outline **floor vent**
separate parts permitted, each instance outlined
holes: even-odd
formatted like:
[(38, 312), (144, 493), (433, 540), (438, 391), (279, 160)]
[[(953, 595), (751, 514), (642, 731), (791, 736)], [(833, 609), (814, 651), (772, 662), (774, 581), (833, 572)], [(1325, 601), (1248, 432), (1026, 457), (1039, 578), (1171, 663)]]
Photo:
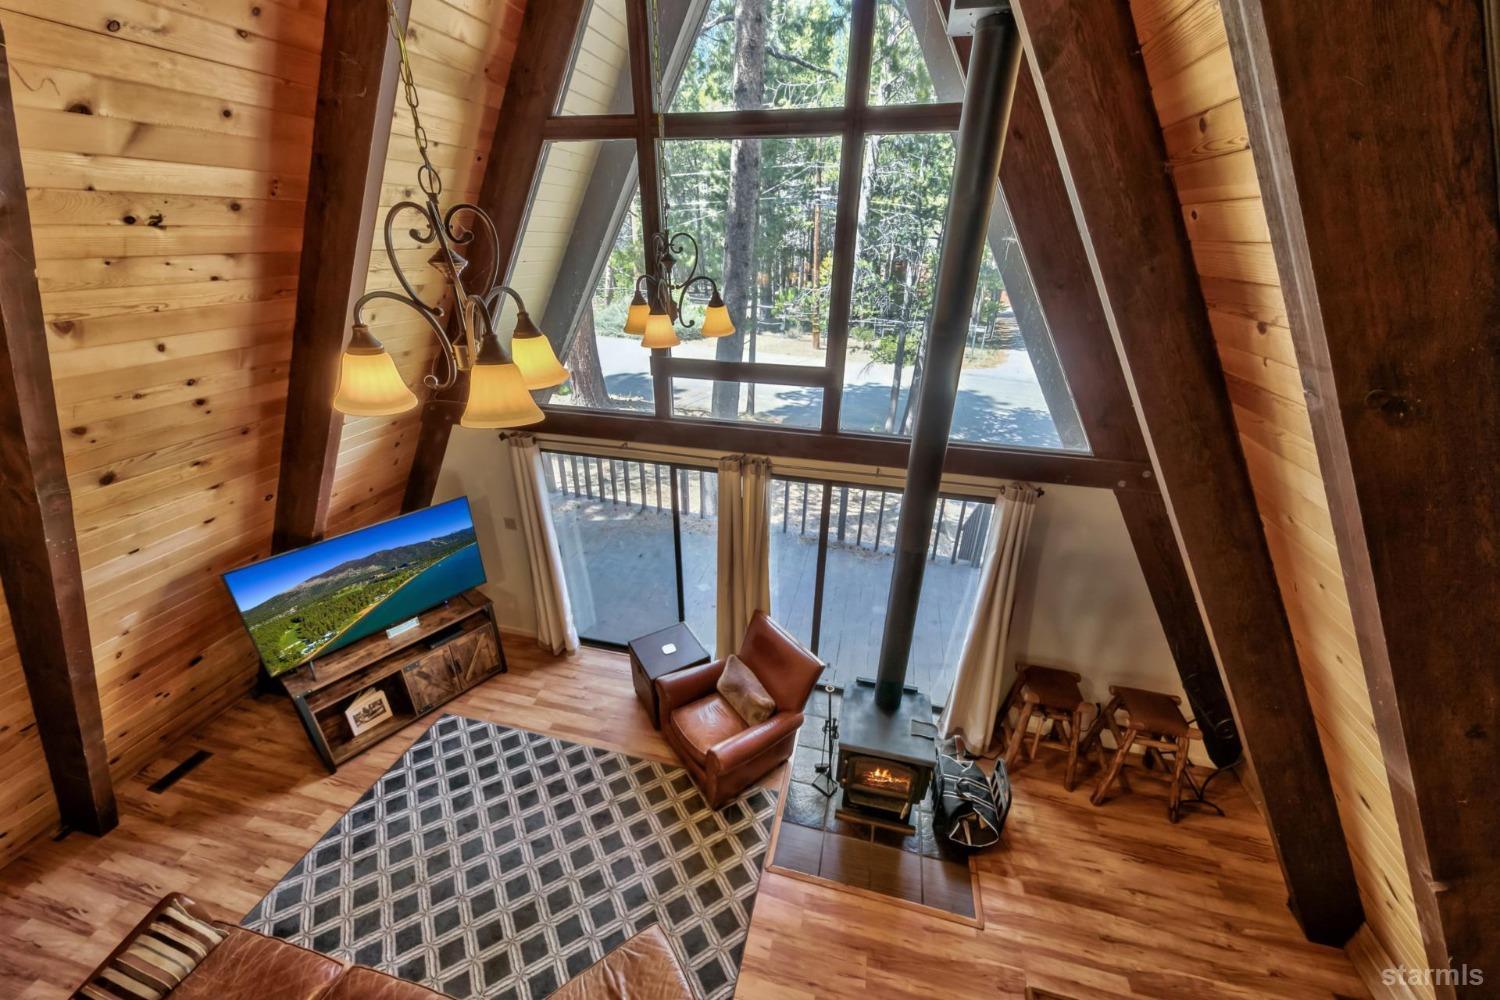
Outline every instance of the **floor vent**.
[(150, 792), (159, 794), (165, 791), (203, 763), (212, 756), (211, 752), (200, 749), (195, 751), (187, 758), (162, 777), (148, 786)]

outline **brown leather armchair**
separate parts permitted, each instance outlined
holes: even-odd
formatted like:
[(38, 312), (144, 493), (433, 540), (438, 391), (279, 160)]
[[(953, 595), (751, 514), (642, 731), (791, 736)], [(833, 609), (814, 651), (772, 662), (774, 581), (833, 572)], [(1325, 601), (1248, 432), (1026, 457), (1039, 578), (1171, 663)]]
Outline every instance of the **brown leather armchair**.
[(710, 804), (715, 810), (791, 756), (803, 718), (803, 708), (824, 667), (820, 660), (762, 612), (755, 613), (737, 653), (775, 701), (776, 710), (767, 720), (749, 727), (715, 689), (726, 661), (720, 660), (664, 676), (656, 681), (661, 731)]

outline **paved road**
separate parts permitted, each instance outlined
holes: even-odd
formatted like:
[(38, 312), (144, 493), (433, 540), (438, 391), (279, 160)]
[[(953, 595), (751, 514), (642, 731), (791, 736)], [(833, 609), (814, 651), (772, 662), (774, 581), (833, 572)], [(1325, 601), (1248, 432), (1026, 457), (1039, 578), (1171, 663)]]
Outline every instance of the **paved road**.
[[(1020, 350), (1007, 352), (999, 364), (964, 371), (955, 409), (953, 439), (1048, 448), (1060, 448), (1060, 442), (1028, 355)], [(881, 431), (889, 408), (894, 365), (872, 362), (850, 364), (840, 417), (846, 430)], [(651, 387), (648, 352), (633, 338), (604, 336), (597, 339), (601, 362), (612, 397), (637, 400), (640, 409), (650, 409)], [(756, 419), (802, 427), (818, 427), (821, 415), (821, 390), (799, 387), (759, 385), (754, 387)], [(676, 409), (682, 412), (707, 413), (710, 408), (711, 382), (679, 379), (674, 387)], [(758, 345), (757, 360), (770, 363), (807, 363), (807, 356), (776, 352), (773, 338), (766, 337)], [(673, 349), (678, 357), (712, 358), (715, 343), (698, 339)], [(909, 392), (910, 367), (904, 372), (901, 407)], [(742, 409), (748, 400), (742, 395)]]

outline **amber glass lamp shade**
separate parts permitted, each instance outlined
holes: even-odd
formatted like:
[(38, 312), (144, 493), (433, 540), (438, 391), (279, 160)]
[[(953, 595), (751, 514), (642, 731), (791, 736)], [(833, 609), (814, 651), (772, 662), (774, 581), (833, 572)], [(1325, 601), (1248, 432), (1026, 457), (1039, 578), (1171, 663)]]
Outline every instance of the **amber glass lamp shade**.
[(534, 325), (526, 311), (520, 311), (511, 344), (512, 359), (521, 372), (527, 390), (537, 390), (553, 388), (567, 381), (570, 374), (557, 358), (547, 337)]
[(651, 349), (675, 347), (681, 343), (677, 335), (670, 315), (666, 312), (652, 311), (649, 315), (642, 341), (642, 346)]
[(638, 288), (629, 306), (623, 330), (626, 334), (641, 335), (645, 333), (650, 311), (649, 306), (642, 292)]
[(542, 422), (543, 414), (528, 391), (521, 371), (516, 364), (505, 360), (494, 332), (485, 332), (476, 360), (471, 370), (468, 401), (460, 422), (462, 427), (487, 429), (519, 427)]
[(350, 343), (342, 357), (339, 385), (332, 403), (334, 410), (349, 416), (388, 416), (408, 411), (417, 406), (418, 399), (403, 380), (392, 358), (365, 325), (355, 325)]
[(706, 310), (702, 328), (702, 335), (706, 338), (714, 338), (726, 336), (734, 333), (735, 329), (726, 306), (716, 289), (710, 300)]

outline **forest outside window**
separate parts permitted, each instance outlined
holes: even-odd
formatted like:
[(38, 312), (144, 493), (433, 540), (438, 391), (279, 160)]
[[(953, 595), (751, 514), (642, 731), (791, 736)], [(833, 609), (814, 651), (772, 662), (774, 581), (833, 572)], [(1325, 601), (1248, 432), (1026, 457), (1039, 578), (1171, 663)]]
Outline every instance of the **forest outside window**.
[[(924, 0), (594, 0), (584, 16), (514, 262), (511, 275), (537, 287), (559, 355), (575, 374), (544, 404), (649, 415), (659, 420), (718, 420), (837, 435), (909, 435), (912, 403), (919, 388), (952, 171), (961, 77), (951, 42)], [(972, 444), (1086, 452), (1088, 447), (1000, 198), (969, 331), (952, 439)], [(689, 232), (700, 244), (701, 272), (718, 277), (737, 332), (706, 340), (691, 326), (679, 325), (680, 346), (653, 353), (623, 331), (623, 315), (654, 232)], [(694, 288), (684, 303), (684, 319), (701, 320), (707, 291)]]

